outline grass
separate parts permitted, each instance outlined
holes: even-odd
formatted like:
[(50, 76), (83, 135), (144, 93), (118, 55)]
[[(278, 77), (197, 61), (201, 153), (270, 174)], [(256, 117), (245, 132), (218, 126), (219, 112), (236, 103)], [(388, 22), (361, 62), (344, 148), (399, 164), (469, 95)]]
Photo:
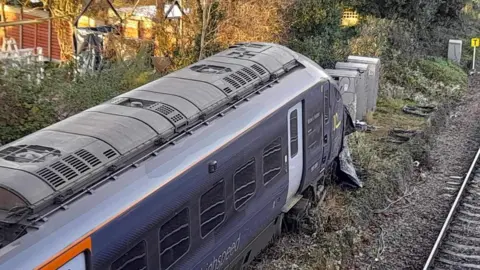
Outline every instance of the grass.
[[(355, 133), (349, 136), (348, 142), (357, 172), (364, 183), (364, 187), (357, 190), (346, 190), (336, 186), (328, 186), (326, 201), (314, 211), (311, 218), (315, 221), (315, 233), (288, 234), (282, 237), (253, 264), (253, 269), (352, 269), (358, 266), (360, 253), (368, 252), (367, 256), (372, 262), (382, 249), (381, 241), (378, 241), (382, 232), (376, 223), (376, 214), (391, 206), (391, 202), (405, 195), (411, 185), (417, 181), (414, 164), (416, 160), (422, 167), (429, 168), (429, 153), (432, 139), (440, 127), (445, 124), (450, 103), (458, 101), (465, 91), (467, 84), (467, 77), (464, 71), (448, 62), (438, 59), (424, 59), (417, 65), (410, 66), (409, 71), (415, 70), (403, 85), (388, 80), (381, 87), (382, 94), (377, 103), (377, 110), (367, 116), (367, 122), (378, 129), (368, 133)], [(437, 104), (437, 110), (428, 118), (406, 114), (401, 109), (406, 105), (415, 105), (420, 103)], [(408, 141), (400, 144), (391, 142), (387, 139), (392, 138), (390, 131), (395, 128), (421, 131)], [(420, 87), (425, 98), (421, 99), (412, 97), (417, 94)], [(403, 88), (401, 92), (387, 92), (393, 88), (399, 89)], [(443, 73), (448, 73), (447, 79), (443, 77)], [(361, 269), (369, 267), (365, 264)]]
[(403, 192), (412, 173), (414, 158), (410, 150), (414, 147), (418, 147), (416, 139), (400, 145), (389, 143), (384, 140), (392, 128), (420, 129), (426, 126), (426, 119), (405, 114), (401, 110), (404, 105), (412, 102), (396, 99), (381, 99), (378, 103), (376, 112), (370, 116), (372, 124), (379, 129), (370, 133), (355, 133), (349, 136), (348, 141), (356, 167), (360, 176), (365, 183), (364, 188), (356, 190), (344, 190), (337, 186), (329, 186), (324, 204), (320, 205), (313, 213), (313, 218), (317, 227), (313, 235), (303, 234), (289, 234), (284, 236), (275, 243), (273, 247), (267, 250), (260, 261), (254, 264), (255, 269), (351, 269), (357, 255), (362, 251), (361, 246), (376, 245), (375, 241), (367, 236), (364, 229), (371, 225), (374, 220), (376, 210), (385, 208), (388, 204), (387, 198), (394, 198)]

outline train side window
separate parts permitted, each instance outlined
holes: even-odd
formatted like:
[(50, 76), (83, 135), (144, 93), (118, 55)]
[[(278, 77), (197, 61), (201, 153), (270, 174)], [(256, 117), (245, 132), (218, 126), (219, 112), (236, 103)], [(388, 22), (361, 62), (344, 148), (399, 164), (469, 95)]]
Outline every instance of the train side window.
[(281, 137), (279, 137), (264, 149), (263, 154), (263, 181), (265, 185), (271, 181), (275, 177), (280, 173), (283, 165), (283, 159), (282, 150)]
[(147, 269), (147, 262), (146, 245), (146, 241), (142, 241), (136, 245), (131, 249), (114, 262), (111, 267), (111, 270), (119, 270), (142, 269)]
[(236, 170), (236, 171), (233, 177), (234, 183), (234, 203), (235, 209), (239, 209), (241, 207), (246, 204), (246, 202), (250, 200), (254, 194), (256, 189), (256, 171), (255, 158), (253, 158), (240, 168)]
[(225, 217), (226, 206), (225, 197), (225, 183), (222, 179), (211, 189), (201, 196), (200, 203), (200, 220), (201, 224), (200, 228), (202, 237), (205, 237), (211, 232), (215, 229), (224, 221)]
[(290, 136), (291, 154), (291, 158), (295, 157), (297, 155), (298, 151), (298, 120), (297, 111), (299, 110), (295, 110), (291, 112), (290, 117)]
[(327, 88), (326, 90), (324, 87), (324, 111), (325, 123), (328, 123), (330, 118), (330, 89)]
[(190, 247), (190, 221), (188, 208), (185, 208), (172, 218), (161, 226), (159, 233), (160, 269), (164, 270), (168, 269), (187, 253)]

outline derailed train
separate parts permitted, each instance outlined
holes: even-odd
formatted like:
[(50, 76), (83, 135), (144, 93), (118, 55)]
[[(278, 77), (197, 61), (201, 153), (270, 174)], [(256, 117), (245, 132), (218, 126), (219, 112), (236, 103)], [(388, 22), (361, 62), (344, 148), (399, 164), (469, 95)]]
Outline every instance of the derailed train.
[(334, 163), (343, 147), (344, 137), (353, 126), (335, 81), (311, 60), (283, 46), (267, 43), (239, 43), (226, 50), (43, 129), (0, 148), (0, 269), (113, 269), (239, 269), (248, 264), (270, 240), (281, 232), (282, 220), (300, 203), (316, 198), (326, 172)]

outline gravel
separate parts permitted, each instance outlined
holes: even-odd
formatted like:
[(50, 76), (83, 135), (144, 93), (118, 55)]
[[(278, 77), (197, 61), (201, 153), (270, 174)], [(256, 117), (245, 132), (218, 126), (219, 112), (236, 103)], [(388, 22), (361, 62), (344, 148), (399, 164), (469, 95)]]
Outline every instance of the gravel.
[[(358, 269), (364, 269), (365, 263), (370, 264), (371, 269), (421, 269), (426, 261), (455, 197), (455, 182), (461, 182), (465, 176), (474, 157), (480, 145), (480, 122), (478, 118), (480, 114), (480, 77), (470, 78), (469, 91), (461, 103), (451, 112), (445, 127), (440, 129), (437, 134), (433, 134), (434, 141), (429, 155), (431, 168), (427, 171), (417, 172), (420, 181), (412, 181), (410, 189), (415, 188), (415, 193), (408, 197), (410, 203), (390, 208), (379, 216), (374, 225), (382, 231), (383, 253), (376, 259), (366, 255), (357, 257), (356, 264)], [(372, 246), (363, 254), (373, 254), (377, 247)]]

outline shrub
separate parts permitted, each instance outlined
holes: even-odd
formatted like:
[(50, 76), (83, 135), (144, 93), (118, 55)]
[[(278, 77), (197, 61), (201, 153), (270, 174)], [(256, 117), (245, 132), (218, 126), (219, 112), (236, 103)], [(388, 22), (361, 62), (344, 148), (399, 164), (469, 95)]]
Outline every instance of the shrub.
[(371, 14), (377, 17), (392, 19), (403, 18), (417, 22), (421, 25), (427, 27), (430, 23), (447, 18), (452, 18), (456, 19), (460, 16), (460, 12), (467, 1), (465, 0), (452, 0), (448, 1), (440, 0), (389, 0), (381, 1), (359, 0), (349, 0), (348, 3), (356, 8), (363, 13)]
[(73, 76), (74, 70), (70, 67), (53, 67), (46, 70), (44, 80), (39, 84), (25, 78), (34, 74), (34, 70), (31, 66), (20, 70), (9, 70), (7, 75), (0, 76), (0, 126), (0, 144), (5, 144), (45, 127), (88, 108), (96, 105), (124, 92), (131, 90), (156, 78), (144, 55), (140, 54), (137, 59), (123, 62), (114, 62), (110, 67), (99, 72)]
[(356, 34), (356, 28), (341, 28), (340, 24), (342, 13), (342, 7), (340, 1), (330, 0), (296, 0), (291, 4), (290, 8), (286, 10), (285, 16), (287, 25), (289, 25), (287, 46), (298, 52), (303, 54), (315, 61), (325, 68), (333, 68), (336, 61), (343, 61), (349, 53), (348, 43), (350, 38)]

